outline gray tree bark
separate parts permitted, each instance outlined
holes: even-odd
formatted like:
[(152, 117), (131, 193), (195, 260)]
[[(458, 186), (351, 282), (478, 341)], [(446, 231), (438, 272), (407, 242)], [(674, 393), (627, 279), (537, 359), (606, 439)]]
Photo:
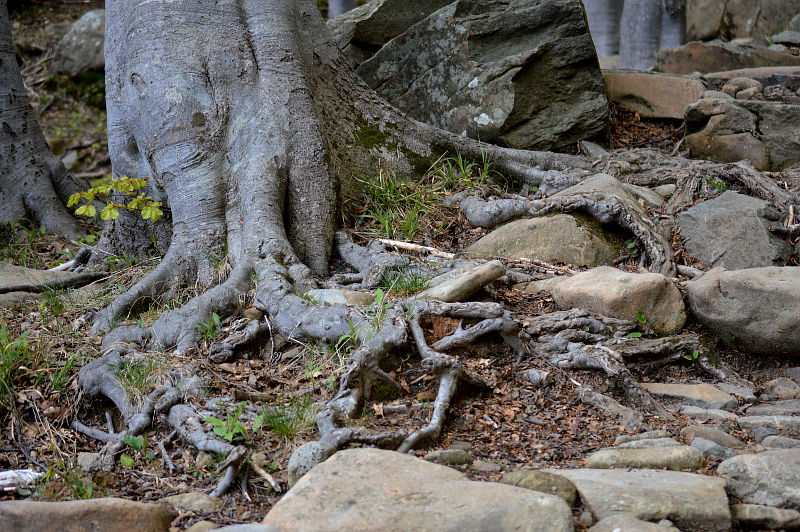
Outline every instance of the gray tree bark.
[(656, 54), (660, 48), (680, 46), (684, 40), (685, 28), (684, 14), (685, 10), (683, 0), (624, 0), (620, 30), (621, 37), (619, 67), (643, 70), (648, 70), (655, 64)]
[[(209, 289), (180, 308), (163, 314), (151, 329), (130, 335), (166, 347), (191, 348), (200, 334), (195, 325), (208, 319), (213, 311), (223, 317), (237, 311), (242, 294), (257, 284), (256, 305), (273, 317), (283, 333), (335, 336), (347, 333), (348, 319), (332, 320), (309, 310), (309, 303), (293, 293), (315, 285), (311, 274), (326, 272), (338, 211), (338, 196), (354, 175), (375, 170), (376, 164), (397, 170), (400, 176), (424, 172), (437, 155), (458, 150), (469, 159), (479, 160), (485, 153), (502, 173), (535, 184), (540, 183), (543, 170), (587, 165), (581, 158), (545, 153), (503, 149), (460, 137), (409, 119), (384, 102), (356, 76), (334, 43), (314, 2), (310, 0), (182, 0), (136, 3), (114, 0), (107, 2), (106, 70), (109, 149), (114, 174), (148, 178), (150, 194), (167, 207), (172, 236), (161, 265), (97, 316), (95, 330), (109, 330), (117, 317), (150, 300), (169, 298), (178, 285), (199, 283)], [(121, 217), (106, 230), (108, 246), (123, 245), (142, 233), (140, 227), (131, 225), (133, 217)], [(215, 286), (214, 257), (218, 257), (226, 248), (232, 271), (226, 280)]]
[(353, 9), (355, 6), (355, 0), (329, 0), (328, 14), (328, 18), (334, 18)]
[(583, 0), (585, 10), (590, 31), (598, 56), (603, 57), (613, 56), (619, 53), (620, 41), (620, 20), (622, 12), (623, 0)]
[(69, 174), (59, 159), (53, 155), (36, 120), (25, 89), (13, 45), (10, 23), (6, 0), (0, 0), (0, 221), (9, 222), (28, 216), (51, 232), (62, 234), (69, 237), (77, 237), (81, 232), (80, 227), (65, 206), (68, 195), (85, 189), (87, 185)]

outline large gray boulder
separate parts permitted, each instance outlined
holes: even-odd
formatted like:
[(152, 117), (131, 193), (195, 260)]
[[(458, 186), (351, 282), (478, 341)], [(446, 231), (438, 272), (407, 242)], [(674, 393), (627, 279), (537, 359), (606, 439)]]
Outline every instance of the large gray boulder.
[(350, 61), (354, 68), (373, 55), (376, 50), (437, 10), (451, 3), (454, 0), (373, 0), (329, 21), (326, 24), (333, 34), (334, 39)]
[(759, 454), (743, 454), (724, 461), (718, 466), (717, 474), (725, 479), (728, 491), (746, 503), (772, 506), (783, 508), (800, 509), (800, 448), (767, 451)]
[(711, 99), (705, 98), (687, 107), (685, 116), (687, 132), (685, 141), (692, 157), (706, 158), (721, 162), (734, 162), (740, 160), (748, 160), (759, 170), (781, 170), (800, 161), (800, 133), (795, 125), (800, 122), (800, 106), (776, 102), (735, 99)]
[(800, 267), (768, 267), (729, 271), (717, 267), (698, 279), (688, 282), (685, 287), (688, 306), (697, 319), (723, 338), (742, 350), (759, 354), (797, 354), (800, 349)]
[(655, 70), (672, 74), (688, 75), (697, 72), (705, 73), (730, 70), (771, 66), (787, 66), (800, 65), (800, 58), (789, 53), (781, 52), (762, 47), (746, 44), (726, 42), (717, 40), (709, 42), (690, 42), (678, 48), (663, 49), (658, 52)]
[(495, 0), (458, 0), (432, 14), (386, 44), (372, 57), (360, 65), (357, 71), (367, 83), (392, 104), (417, 119), (456, 133), (517, 148), (555, 149), (599, 133), (606, 127), (608, 112), (602, 77), (580, 0), (505, 1)]
[(690, 256), (700, 259), (708, 266), (735, 270), (785, 264), (793, 250), (792, 246), (770, 232), (769, 227), (781, 219), (780, 213), (763, 200), (731, 191), (726, 191), (721, 195), (714, 199), (703, 202), (679, 214), (677, 218), (682, 236), (686, 238), (685, 249)]
[(19, 532), (83, 532), (89, 530), (96, 530), (106, 532), (167, 532), (175, 515), (162, 505), (141, 503), (117, 498), (103, 498), (86, 500), (62, 502), (28, 501), (8, 501), (0, 502), (0, 530)]
[(547, 471), (564, 476), (575, 484), (582, 500), (598, 521), (623, 512), (645, 521), (671, 520), (680, 530), (705, 531), (722, 531), (731, 529), (731, 517), (723, 479), (703, 475), (671, 471), (606, 469), (561, 469)]
[(584, 308), (595, 313), (636, 322), (638, 312), (645, 313), (647, 324), (658, 334), (666, 335), (679, 333), (687, 319), (682, 296), (671, 280), (663, 275), (655, 273), (631, 273), (607, 266), (603, 266), (586, 271), (567, 278), (556, 284), (552, 291), (554, 300), (561, 309)]
[(274, 506), (264, 519), (264, 524), (272, 525), (284, 532), (313, 530), (319, 531), (364, 530), (399, 531), (424, 530), (463, 532), (492, 530), (497, 531), (537, 531), (570, 532), (574, 529), (572, 515), (566, 503), (559, 497), (509, 485), (469, 481), (463, 474), (451, 468), (424, 461), (406, 454), (369, 448), (343, 450), (310, 471)]
[(72, 76), (91, 70), (103, 70), (105, 64), (104, 55), (105, 9), (91, 10), (82, 16), (56, 46), (52, 66), (54, 71)]

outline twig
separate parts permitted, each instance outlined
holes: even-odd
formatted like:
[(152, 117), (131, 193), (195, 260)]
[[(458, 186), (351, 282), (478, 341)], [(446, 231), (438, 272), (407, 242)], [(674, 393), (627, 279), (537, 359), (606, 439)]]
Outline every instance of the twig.
[(218, 484), (216, 488), (210, 493), (211, 496), (216, 497), (220, 497), (228, 491), (236, 476), (237, 465), (231, 465), (227, 467), (225, 474)]
[(257, 465), (253, 463), (249, 464), (253, 470), (260, 477), (268, 483), (276, 493), (281, 493), (282, 491), (280, 484), (268, 473), (264, 469)]
[(112, 435), (98, 429), (95, 429), (84, 424), (77, 420), (74, 420), (71, 425), (73, 429), (87, 436), (105, 443), (111, 442), (115, 439), (115, 435)]
[(441, 251), (434, 248), (417, 244), (394, 240), (388, 239), (377, 239), (382, 244), (410, 251), (425, 253), (438, 256), (449, 259), (455, 259), (456, 255), (452, 253)]
[(174, 474), (175, 469), (174, 464), (169, 455), (165, 447), (163, 440), (158, 442), (158, 448), (165, 463), (168, 468), (170, 475)]
[(112, 417), (110, 411), (106, 410), (105, 413), (106, 422), (108, 430), (108, 433), (112, 435), (116, 433)]

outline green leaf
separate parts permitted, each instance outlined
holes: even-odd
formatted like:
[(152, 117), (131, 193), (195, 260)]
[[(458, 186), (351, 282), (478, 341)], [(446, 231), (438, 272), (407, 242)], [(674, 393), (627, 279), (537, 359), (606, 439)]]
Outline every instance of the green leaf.
[(627, 334), (628, 339), (629, 338), (639, 338), (643, 335), (642, 334), (641, 332), (631, 332)]
[(101, 212), (101, 220), (117, 219), (119, 216), (119, 210), (113, 205), (110, 204), (105, 206)]
[(75, 210), (76, 214), (81, 215), (88, 217), (94, 217), (96, 214), (96, 209), (94, 206), (86, 204), (88, 205), (83, 205)]
[(127, 433), (123, 438), (123, 442), (132, 448), (140, 452), (144, 449), (145, 441), (144, 437), (140, 435), (138, 436), (134, 436)]
[(122, 454), (120, 457), (120, 464), (125, 467), (131, 467), (133, 466), (135, 462), (133, 458), (126, 454)]
[(68, 207), (72, 207), (72, 206), (77, 204), (81, 197), (81, 193), (75, 193), (70, 196), (70, 197), (67, 204)]
[(636, 310), (636, 315), (637, 321), (641, 324), (645, 324), (647, 321), (646, 316), (644, 312), (640, 310)]
[(209, 422), (212, 426), (217, 427), (224, 427), (225, 423), (225, 422), (217, 418), (213, 417), (206, 417), (203, 421)]

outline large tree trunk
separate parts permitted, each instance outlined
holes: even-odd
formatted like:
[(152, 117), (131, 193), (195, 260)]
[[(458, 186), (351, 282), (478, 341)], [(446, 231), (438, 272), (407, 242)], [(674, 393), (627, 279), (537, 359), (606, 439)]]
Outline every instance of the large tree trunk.
[[(116, 317), (155, 297), (168, 297), (180, 283), (210, 285), (215, 276), (212, 259), (226, 247), (233, 270), (225, 281), (176, 310), (165, 313), (146, 335), (163, 346), (191, 347), (198, 337), (197, 323), (207, 320), (212, 312), (227, 316), (236, 310), (241, 294), (257, 283), (257, 304), (271, 315), (287, 335), (319, 329), (318, 316), (307, 311), (308, 302), (291, 294), (295, 288), (313, 285), (312, 275), (326, 272), (337, 216), (338, 195), (354, 175), (375, 170), (377, 164), (406, 176), (426, 171), (432, 159), (446, 151), (460, 150), (465, 157), (477, 160), (487, 154), (498, 170), (533, 184), (541, 183), (543, 169), (586, 164), (578, 158), (489, 146), (410, 120), (382, 100), (354, 74), (333, 41), (317, 8), (311, 0), (225, 0), (213, 3), (197, 0), (138, 3), (113, 0), (107, 3), (106, 47), (109, 148), (114, 174), (149, 178), (152, 195), (168, 206), (172, 227), (171, 243), (160, 266), (97, 316), (96, 329), (109, 329)], [(120, 217), (107, 231), (119, 245), (130, 240), (129, 218)]]
[(0, 221), (14, 221), (29, 215), (36, 222), (52, 232), (74, 237), (81, 233), (80, 227), (64, 205), (70, 194), (86, 189), (86, 184), (70, 175), (57, 157), (53, 155), (34, 116), (23, 82), (13, 45), (6, 0), (0, 0)]

